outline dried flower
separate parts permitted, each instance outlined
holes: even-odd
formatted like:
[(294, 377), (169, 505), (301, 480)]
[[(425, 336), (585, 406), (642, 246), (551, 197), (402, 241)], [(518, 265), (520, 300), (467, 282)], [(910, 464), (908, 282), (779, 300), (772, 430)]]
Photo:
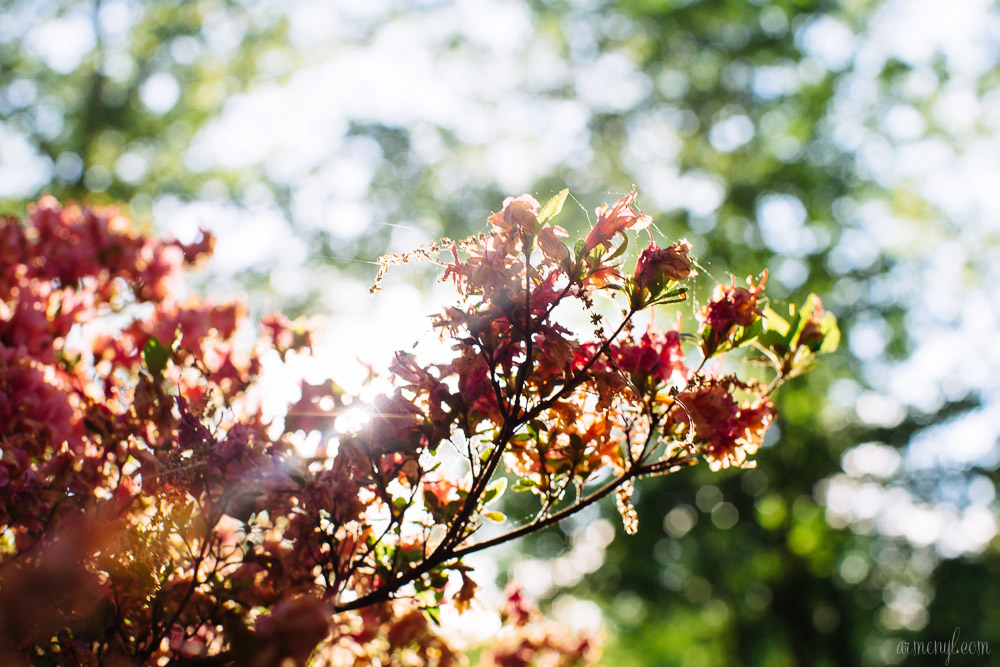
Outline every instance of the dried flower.
[(626, 534), (633, 535), (637, 533), (638, 529), (638, 515), (632, 503), (632, 498), (634, 491), (634, 482), (630, 479), (623, 483), (615, 490), (617, 507), (623, 521), (623, 526)]

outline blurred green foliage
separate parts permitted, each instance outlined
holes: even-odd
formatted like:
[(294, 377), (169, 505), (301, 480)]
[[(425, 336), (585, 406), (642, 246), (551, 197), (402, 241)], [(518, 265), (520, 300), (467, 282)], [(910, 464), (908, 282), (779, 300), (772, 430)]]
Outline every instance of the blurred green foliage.
[[(0, 41), (0, 119), (8, 131), (15, 132), (37, 151), (49, 171), (49, 179), (40, 179), (39, 188), (61, 198), (137, 203), (141, 215), (148, 216), (153, 194), (197, 195), (201, 186), (213, 177), (236, 183), (241, 175), (194, 171), (185, 162), (184, 150), (207, 121), (216, 117), (229, 97), (265, 79), (270, 80), (286, 75), (294, 64), (294, 51), (288, 45), (286, 23), (276, 17), (248, 14), (242, 4), (223, 0), (188, 0), (180, 3), (142, 2), (4, 1), (3, 10), (8, 28)], [(27, 187), (0, 200), (0, 207), (11, 213), (35, 193)]]

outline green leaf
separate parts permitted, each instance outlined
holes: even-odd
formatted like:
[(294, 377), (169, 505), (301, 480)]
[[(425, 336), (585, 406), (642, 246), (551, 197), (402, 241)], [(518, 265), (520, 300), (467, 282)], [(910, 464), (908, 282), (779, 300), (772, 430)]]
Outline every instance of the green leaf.
[(686, 299), (686, 295), (688, 291), (688, 287), (678, 287), (661, 295), (659, 299), (666, 299), (675, 297), (682, 296)]
[(798, 319), (793, 324), (794, 332), (790, 341), (790, 347), (794, 348), (798, 343), (800, 335), (807, 323), (813, 319), (821, 303), (819, 297), (814, 293), (810, 293), (798, 314)]
[(154, 336), (150, 336), (143, 348), (142, 354), (144, 362), (148, 371), (157, 379), (162, 378), (168, 360), (170, 356), (170, 351), (162, 345), (158, 339)]
[(648, 304), (652, 306), (661, 305), (665, 305), (681, 303), (687, 300), (688, 288), (680, 288), (671, 291), (660, 296)]
[(195, 506), (193, 502), (180, 508), (180, 510), (174, 515), (173, 520), (176, 527), (182, 529), (190, 522)]
[(763, 322), (759, 317), (751, 326), (741, 329), (739, 336), (733, 341), (733, 348), (741, 347), (750, 343), (758, 337), (763, 331)]
[(779, 336), (783, 338), (787, 337), (790, 330), (790, 325), (788, 321), (768, 306), (764, 309), (763, 314), (765, 321), (766, 332), (776, 332)]
[(779, 357), (788, 352), (787, 338), (778, 331), (771, 329), (766, 329), (759, 335), (757, 340), (759, 345), (768, 350), (770, 350), (777, 354)]
[(482, 502), (485, 505), (499, 498), (506, 491), (507, 485), (507, 479), (502, 477), (495, 480), (488, 485), (484, 493)]
[(707, 357), (711, 357), (721, 352), (725, 352), (727, 341), (718, 341), (714, 328), (706, 323), (701, 333), (702, 345), (704, 351)]
[(800, 313), (803, 319), (812, 319), (816, 313), (817, 309), (821, 307), (821, 302), (818, 296), (814, 293), (810, 293), (802, 307)]
[(609, 263), (623, 254), (626, 250), (628, 246), (628, 237), (623, 234), (621, 236), (623, 240), (620, 246), (608, 257), (604, 259), (604, 263)]
[(627, 295), (630, 294), (630, 290), (625, 287), (624, 286), (612, 283), (605, 284), (601, 289), (606, 289), (619, 291)]
[(569, 436), (570, 442), (570, 449), (573, 451), (581, 451), (583, 448), (583, 440), (580, 435), (572, 432)]
[(437, 605), (432, 607), (423, 607), (422, 610), (428, 618), (430, 620), (436, 625), (440, 626), (440, 609)]
[(828, 312), (820, 319), (820, 329), (824, 335), (824, 339), (819, 350), (820, 353), (829, 353), (833, 352), (838, 348), (841, 334), (834, 315)]
[(536, 484), (534, 481), (524, 478), (519, 479), (513, 484), (512, 489), (517, 492), (530, 490), (535, 488)]
[(425, 492), (423, 498), (425, 505), (430, 512), (435, 513), (440, 513), (440, 502), (437, 497), (433, 493)]
[(557, 215), (561, 212), (563, 206), (569, 194), (569, 189), (565, 188), (545, 203), (541, 208), (537, 219), (540, 227), (546, 224)]
[(140, 561), (136, 560), (131, 565), (131, 570), (137, 581), (142, 588), (146, 590), (150, 590), (154, 588), (156, 581), (150, 568)]
[(497, 523), (502, 523), (506, 521), (506, 516), (502, 512), (496, 511), (490, 511), (482, 514), (482, 516), (491, 521)]
[(395, 547), (383, 542), (378, 542), (375, 546), (375, 555), (377, 560), (381, 563), (388, 564), (392, 562), (395, 549)]

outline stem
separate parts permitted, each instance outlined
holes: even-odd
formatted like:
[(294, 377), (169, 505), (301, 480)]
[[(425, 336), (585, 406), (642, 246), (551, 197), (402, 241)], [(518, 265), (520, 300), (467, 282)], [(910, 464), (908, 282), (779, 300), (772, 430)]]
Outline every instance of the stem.
[(526, 379), (533, 364), (533, 342), (532, 337), (533, 333), (531, 325), (530, 290), (531, 279), (527, 270), (530, 265), (530, 245), (526, 245), (522, 238), (522, 243), (524, 247), (525, 261), (525, 326), (523, 334), (525, 339), (525, 362), (519, 369), (516, 381), (516, 386), (512, 402), (513, 414), (518, 414)]
[(435, 552), (451, 548), (453, 542), (460, 543), (462, 539), (458, 539), (472, 514), (478, 506), (479, 499), (489, 483), (499, 464), (506, 446), (513, 435), (519, 423), (519, 420), (508, 418), (494, 442), (496, 442), (485, 467), (471, 488), (465, 503), (449, 529), (444, 539)]
[(195, 591), (202, 583), (199, 579), (199, 571), (201, 566), (208, 554), (209, 545), (215, 540), (211, 533), (219, 519), (216, 519), (207, 533), (198, 556), (194, 562), (192, 570), (192, 581), (181, 601), (168, 622), (164, 623), (152, 638), (143, 653), (144, 658), (148, 658), (152, 653), (156, 651), (171, 628), (177, 621)]
[(782, 385), (786, 377), (784, 374), (779, 372), (779, 373), (768, 385), (763, 392), (763, 396), (767, 397)]

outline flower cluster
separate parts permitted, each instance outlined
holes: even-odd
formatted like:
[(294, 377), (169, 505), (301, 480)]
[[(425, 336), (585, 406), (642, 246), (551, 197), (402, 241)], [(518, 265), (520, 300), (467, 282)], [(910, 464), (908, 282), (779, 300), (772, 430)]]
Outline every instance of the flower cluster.
[[(632, 492), (639, 477), (668, 474), (705, 458), (713, 468), (748, 464), (775, 415), (770, 392), (836, 346), (836, 323), (815, 297), (780, 317), (763, 297), (764, 282), (719, 287), (701, 315), (700, 339), (681, 330), (633, 332), (637, 313), (686, 301), (695, 265), (687, 240), (643, 249), (632, 272), (623, 268), (628, 233), (650, 227), (652, 220), (636, 207), (636, 191), (597, 209), (596, 225), (574, 245), (554, 221), (569, 194), (565, 190), (543, 205), (528, 194), (506, 200), (485, 234), (432, 246), (450, 252), (443, 279), (454, 282), (461, 297), (433, 320), (454, 351), (443, 363), (424, 364), (416, 354), (399, 352), (391, 368), (393, 389), (364, 403), (331, 381), (305, 385), (281, 423), (265, 423), (251, 391), (268, 351), (280, 358), (312, 351), (312, 322), (268, 315), (253, 346), (235, 344), (247, 317), (240, 304), (176, 300), (173, 285), (183, 269), (211, 252), (211, 236), (189, 245), (147, 238), (114, 208), (64, 207), (47, 197), (30, 210), (27, 220), (0, 220), (0, 663), (171, 665), (460, 664), (463, 659), (436, 628), (441, 607), (472, 608), (477, 584), (464, 556), (542, 529), (614, 494), (629, 532), (638, 528)], [(593, 637), (559, 637), (537, 626), (537, 613), (513, 590), (504, 612), (509, 625), (485, 656), (488, 664), (511, 665), (559, 657), (560, 664), (587, 664), (595, 658)], [(754, 347), (772, 367), (770, 383), (707, 372), (707, 359), (739, 347)], [(508, 522), (503, 497), (506, 490), (529, 494), (529, 514)], [(558, 317), (568, 302), (590, 313), (594, 330), (581, 332)], [(321, 444), (311, 456), (297, 454), (295, 439), (318, 430)], [(381, 262), (380, 279), (389, 265), (417, 256), (439, 259), (427, 248)], [(598, 293), (617, 300), (613, 321), (598, 312)], [(365, 416), (352, 429), (334, 427), (347, 413)], [(489, 538), (480, 529), (488, 522), (502, 527)]]
[(748, 400), (738, 403), (732, 393), (734, 387), (747, 388), (734, 378), (710, 379), (694, 391), (686, 391), (677, 395), (672, 417), (672, 426), (676, 432), (693, 431), (693, 435), (702, 441), (713, 469), (745, 464), (747, 455), (755, 453), (763, 441), (764, 436), (774, 416), (773, 404), (769, 398), (759, 396), (752, 402)]

